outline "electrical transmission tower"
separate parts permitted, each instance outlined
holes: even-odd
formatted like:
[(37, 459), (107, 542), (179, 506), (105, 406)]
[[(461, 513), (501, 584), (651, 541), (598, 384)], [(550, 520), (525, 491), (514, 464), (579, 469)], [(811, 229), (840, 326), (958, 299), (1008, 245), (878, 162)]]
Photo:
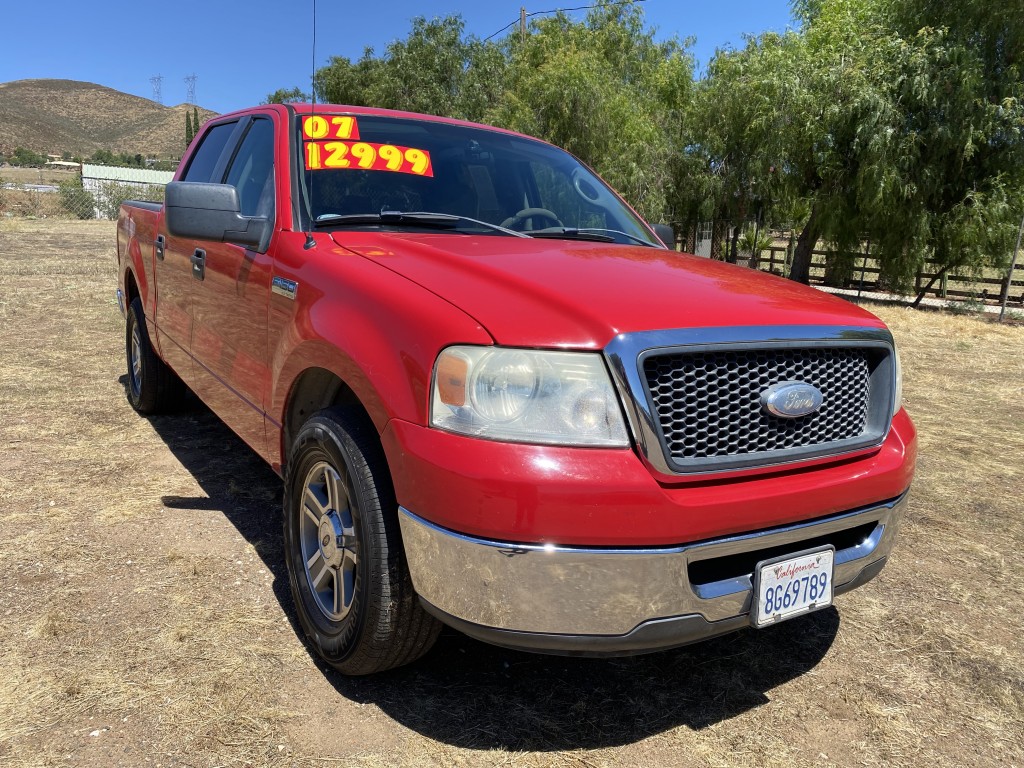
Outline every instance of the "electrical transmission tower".
[(163, 75), (157, 74), (149, 79), (153, 89), (153, 100), (161, 105), (163, 104), (162, 97), (162, 87)]
[(185, 77), (184, 81), (186, 85), (187, 93), (187, 103), (195, 105), (195, 88), (197, 79), (197, 75), (193, 73)]

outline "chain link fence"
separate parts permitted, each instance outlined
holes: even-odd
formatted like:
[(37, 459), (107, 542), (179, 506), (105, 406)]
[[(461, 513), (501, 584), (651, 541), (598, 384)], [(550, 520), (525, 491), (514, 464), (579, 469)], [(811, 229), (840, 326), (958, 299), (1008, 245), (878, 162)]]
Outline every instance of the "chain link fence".
[(165, 184), (173, 178), (173, 172), (144, 169), (84, 164), (76, 171), (51, 171), (44, 169), (0, 168), (0, 218), (50, 218), (88, 220), (99, 219), (116, 220), (121, 203), (128, 199), (162, 202)]

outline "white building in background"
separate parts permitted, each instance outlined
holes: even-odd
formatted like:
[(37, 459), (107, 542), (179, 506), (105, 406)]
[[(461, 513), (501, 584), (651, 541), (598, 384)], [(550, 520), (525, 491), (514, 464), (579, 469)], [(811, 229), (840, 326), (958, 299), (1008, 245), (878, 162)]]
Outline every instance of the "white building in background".
[(95, 194), (101, 182), (112, 181), (128, 184), (137, 184), (141, 186), (152, 185), (165, 185), (173, 179), (174, 171), (153, 170), (144, 168), (120, 167), (82, 163), (82, 175), (83, 187)]
[(96, 215), (100, 218), (100, 209), (104, 206), (108, 187), (111, 183), (138, 187), (141, 198), (148, 188), (154, 186), (164, 186), (173, 179), (174, 172), (141, 168), (111, 166), (82, 163), (82, 187), (92, 194), (97, 203)]

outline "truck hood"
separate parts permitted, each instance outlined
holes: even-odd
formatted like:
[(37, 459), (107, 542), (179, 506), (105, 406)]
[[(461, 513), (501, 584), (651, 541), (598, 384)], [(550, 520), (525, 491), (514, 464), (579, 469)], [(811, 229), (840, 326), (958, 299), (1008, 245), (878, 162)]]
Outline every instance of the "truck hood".
[(331, 234), (337, 244), (406, 277), (465, 311), (486, 328), (499, 345), (601, 349), (619, 333), (679, 328), (767, 325), (844, 325), (881, 328), (882, 323), (871, 314), (847, 302), (783, 278), (711, 260), (649, 247), (575, 241), (441, 234), (417, 234), (339, 231)]

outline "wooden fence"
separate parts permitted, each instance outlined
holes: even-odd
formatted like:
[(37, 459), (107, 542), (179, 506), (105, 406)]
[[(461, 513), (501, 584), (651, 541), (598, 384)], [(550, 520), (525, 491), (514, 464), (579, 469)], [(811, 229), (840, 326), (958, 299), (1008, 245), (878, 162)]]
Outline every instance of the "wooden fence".
[[(996, 305), (1001, 304), (1005, 292), (1008, 292), (1008, 306), (1024, 307), (1024, 264), (1018, 263), (1012, 275), (997, 276), (989, 269), (981, 276), (948, 272), (940, 277), (937, 264), (927, 263), (915, 275), (914, 296), (918, 295), (931, 284), (924, 296), (955, 301), (966, 301)], [(861, 254), (851, 254), (853, 261), (852, 273), (840, 287), (868, 292), (875, 291), (888, 292), (888, 288), (880, 283), (880, 269), (877, 261)], [(788, 272), (790, 247), (774, 245), (761, 253), (757, 268), (783, 275)], [(810, 280), (811, 284), (824, 284), (828, 252), (816, 249), (813, 253)]]

